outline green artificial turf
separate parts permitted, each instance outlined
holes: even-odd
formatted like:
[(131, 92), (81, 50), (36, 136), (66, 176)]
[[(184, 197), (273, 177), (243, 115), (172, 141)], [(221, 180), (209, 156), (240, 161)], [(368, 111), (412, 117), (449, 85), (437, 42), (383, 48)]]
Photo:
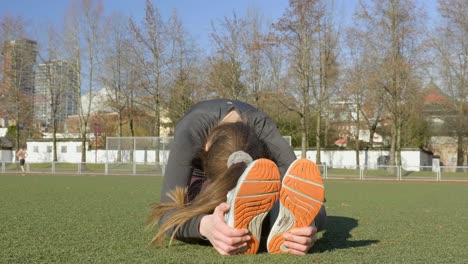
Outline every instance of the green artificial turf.
[(150, 204), (158, 200), (162, 177), (134, 176), (40, 176), (36, 175), (18, 176), (0, 175), (0, 263), (466, 263), (468, 256), (468, 184), (425, 182), (402, 182), (326, 181), (326, 205), (329, 216), (327, 230), (321, 232), (311, 254), (304, 257), (287, 255), (271, 255), (267, 253), (221, 257), (212, 247), (176, 242), (171, 247), (157, 248), (148, 245), (153, 233), (143, 227)]

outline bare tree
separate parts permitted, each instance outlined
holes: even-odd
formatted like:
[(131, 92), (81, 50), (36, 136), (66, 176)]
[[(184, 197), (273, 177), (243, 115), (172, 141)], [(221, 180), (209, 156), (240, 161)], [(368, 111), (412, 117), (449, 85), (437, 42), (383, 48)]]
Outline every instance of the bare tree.
[(163, 93), (164, 83), (163, 75), (165, 70), (166, 60), (166, 49), (168, 44), (166, 26), (157, 7), (153, 5), (151, 1), (146, 0), (145, 17), (142, 28), (139, 27), (133, 19), (130, 19), (130, 28), (142, 48), (134, 49), (136, 58), (141, 66), (143, 80), (140, 84), (143, 89), (139, 103), (152, 112), (153, 124), (151, 135), (160, 137), (161, 119), (161, 113), (164, 101)]
[(321, 146), (321, 125), (326, 103), (333, 92), (332, 86), (337, 73), (336, 57), (337, 37), (332, 24), (330, 9), (327, 9), (327, 2), (318, 0), (299, 0), (290, 2), (289, 8), (275, 26), (278, 32), (281, 43), (285, 45), (289, 52), (291, 57), (291, 66), (294, 70), (297, 76), (296, 89), (290, 89), (286, 92), (291, 93), (296, 100), (295, 104), (283, 103), (289, 105), (289, 109), (297, 113), (300, 117), (302, 157), (306, 157), (306, 153), (308, 146), (309, 128), (308, 124), (312, 105), (314, 102), (314, 109), (317, 113), (316, 126), (316, 143), (317, 151), (316, 162), (321, 164), (321, 158), (320, 154)]
[[(335, 28), (332, 10), (334, 9), (333, 2), (325, 3), (323, 18), (318, 23), (317, 34), (318, 32), (318, 51), (319, 71), (318, 76), (319, 84), (316, 89), (313, 90), (313, 94), (315, 101), (315, 109), (317, 113), (316, 126), (316, 141), (317, 155), (316, 159), (317, 163), (321, 163), (321, 147), (327, 143), (325, 139), (322, 145), (322, 133), (323, 129), (322, 124), (324, 118), (327, 125), (327, 119), (329, 103), (329, 99), (336, 93), (337, 89), (336, 83), (338, 78), (339, 70), (337, 59), (338, 55), (338, 39), (339, 33)], [(326, 124), (324, 128), (328, 131)]]
[(228, 98), (246, 100), (247, 96), (247, 91), (245, 86), (241, 79), (243, 74), (242, 63), (243, 65), (242, 52), (242, 33), (245, 25), (245, 21), (237, 17), (236, 13), (233, 13), (232, 17), (224, 17), (224, 20), (220, 24), (220, 30), (212, 21), (212, 29), (211, 38), (216, 49), (215, 54), (210, 60), (209, 88), (219, 96)]
[(34, 88), (34, 72), (36, 63), (37, 49), (37, 44), (35, 41), (25, 38), (24, 31), (24, 26), (21, 18), (5, 17), (1, 21), (0, 33), (2, 34), (0, 46), (1, 50), (2, 73), (0, 86), (1, 96), (1, 113), (7, 126), (10, 120), (14, 121), (14, 142), (17, 149), (22, 146), (32, 129), (32, 108)]
[(305, 158), (308, 146), (308, 121), (310, 113), (311, 90), (313, 89), (313, 57), (312, 53), (313, 47), (316, 43), (316, 39), (314, 37), (316, 22), (321, 15), (317, 11), (317, 5), (316, 1), (290, 1), (289, 8), (275, 26), (280, 35), (279, 37), (282, 44), (285, 44), (292, 57), (292, 66), (298, 78), (297, 89), (290, 89), (297, 101), (296, 107), (289, 107), (290, 110), (296, 112), (300, 117), (301, 143), (302, 157)]
[(369, 34), (358, 27), (349, 27), (347, 34), (346, 41), (349, 52), (348, 61), (348, 68), (345, 74), (345, 81), (342, 100), (351, 103), (346, 105), (348, 106), (345, 111), (352, 113), (351, 117), (356, 125), (354, 131), (349, 135), (354, 138), (356, 155), (356, 165), (360, 165), (359, 153), (361, 148), (359, 137), (361, 126), (365, 124), (365, 128), (369, 130), (369, 142), (366, 148), (373, 147), (373, 140), (377, 127), (380, 123), (384, 105), (383, 98), (383, 91), (379, 88), (378, 81), (380, 77), (377, 69), (378, 67), (377, 61), (379, 52), (371, 43)]
[(200, 98), (200, 84), (197, 78), (199, 63), (198, 51), (194, 43), (184, 28), (181, 21), (176, 12), (174, 12), (171, 17), (170, 21), (168, 25), (169, 30), (170, 48), (169, 64), (170, 86), (169, 98), (167, 108), (167, 115), (170, 121), (166, 125), (173, 128), (178, 121)]
[(262, 110), (266, 107), (262, 106), (266, 103), (263, 93), (267, 87), (266, 83), (267, 77), (266, 78), (268, 63), (266, 55), (264, 51), (266, 46), (264, 41), (265, 37), (262, 31), (262, 22), (261, 17), (257, 11), (253, 9), (249, 9), (247, 14), (248, 14), (245, 20), (245, 29), (242, 33), (241, 38), (241, 42), (242, 48), (245, 54), (246, 62), (245, 69), (245, 84), (249, 94), (248, 101)]
[(103, 61), (100, 73), (100, 80), (106, 91), (106, 97), (107, 105), (118, 114), (118, 136), (123, 136), (124, 112), (128, 104), (128, 87), (130, 72), (128, 65), (129, 54), (126, 48), (126, 43), (129, 38), (127, 19), (121, 15), (116, 14), (106, 19), (106, 37), (107, 41), (103, 48)]
[(443, 83), (442, 87), (452, 98), (453, 107), (451, 110), (454, 114), (452, 120), (447, 120), (457, 140), (457, 166), (462, 166), (467, 162), (463, 159), (468, 151), (468, 143), (466, 139), (468, 136), (468, 59), (468, 3), (463, 0), (439, 0), (439, 11), (443, 19), (442, 23), (437, 30), (437, 37), (432, 41), (438, 56), (438, 67)]
[(266, 78), (268, 87), (272, 87), (272, 91), (278, 91), (282, 87), (283, 77), (283, 73), (287, 65), (284, 52), (276, 36), (271, 33), (267, 33), (263, 38), (263, 46), (262, 44), (263, 52), (266, 57), (267, 65), (270, 67)]
[(26, 73), (32, 66), (28, 65), (35, 62), (27, 63), (27, 60), (19, 60), (18, 56), (21, 56), (21, 50), (12, 47), (11, 41), (25, 38), (25, 34), (24, 29), (25, 25), (22, 17), (4, 16), (0, 21), (0, 63), (2, 66), (0, 73), (0, 85), (1, 99), (0, 97), (1, 107), (0, 109), (6, 126), (8, 126), (9, 119), (14, 120), (16, 124), (14, 132), (14, 143), (17, 150), (21, 147), (23, 135), (20, 130), (20, 126), (24, 128), (25, 120), (21, 120), (23, 115), (29, 114), (27, 109), (22, 109), (24, 105), (29, 103), (29, 101), (21, 90), (24, 83), (23, 79), (26, 78)]
[(378, 58), (380, 73), (380, 87), (384, 90), (385, 106), (390, 122), (391, 131), (390, 164), (395, 165), (401, 164), (401, 131), (411, 112), (412, 100), (418, 100), (417, 96), (420, 88), (415, 80), (418, 78), (416, 73), (418, 49), (421, 42), (422, 22), (425, 17), (423, 13), (418, 10), (413, 1), (403, 0), (372, 0), (369, 6), (363, 1), (359, 1), (359, 6), (356, 13), (356, 17), (362, 29), (370, 36), (369, 40), (373, 46), (383, 54)]
[(140, 91), (143, 86), (141, 83), (145, 83), (144, 65), (139, 62), (141, 62), (139, 56), (135, 56), (135, 54), (142, 54), (138, 51), (139, 47), (134, 38), (131, 38), (125, 41), (125, 48), (128, 52), (129, 57), (127, 57), (127, 67), (128, 67), (126, 71), (128, 75), (127, 78), (128, 84), (126, 93), (127, 95), (127, 107), (125, 112), (127, 117), (128, 123), (128, 127), (130, 131), (130, 134), (133, 138), (136, 134), (136, 119), (144, 115), (145, 115), (145, 109), (138, 102), (138, 98)]
[(52, 131), (53, 151), (53, 161), (57, 161), (57, 133), (59, 129), (59, 123), (64, 121), (68, 114), (69, 110), (74, 110), (75, 100), (80, 96), (77, 92), (77, 79), (71, 63), (68, 61), (60, 59), (63, 54), (63, 43), (61, 34), (57, 31), (53, 25), (49, 25), (47, 34), (48, 38), (45, 44), (45, 52), (39, 55), (39, 64), (36, 71), (36, 82), (34, 110), (36, 120), (38, 125), (48, 130), (51, 126)]
[[(12, 40), (24, 38), (25, 34), (24, 30), (25, 24), (22, 17), (18, 16), (12, 17), (14, 16), (5, 16), (0, 19), (0, 65), (3, 65), (3, 59), (4, 53), (3, 55), (4, 44), (6, 44), (8, 40)], [(2, 78), (3, 70), (0, 70), (0, 81)]]
[[(87, 134), (89, 131), (89, 123), (91, 112), (91, 108), (96, 82), (95, 70), (99, 61), (98, 56), (101, 37), (102, 19), (103, 5), (102, 0), (75, 0), (67, 17), (66, 41), (67, 45), (68, 53), (72, 62), (72, 68), (78, 79), (78, 95), (87, 94), (89, 99), (85, 105), (82, 103), (81, 98), (77, 98), (78, 102), (79, 131), (81, 136), (82, 143), (81, 158), (82, 162), (86, 162), (86, 152)], [(85, 83), (82, 82), (85, 78)]]
[[(114, 14), (106, 19), (106, 43), (103, 48), (103, 61), (100, 73), (100, 80), (106, 92), (106, 103), (117, 115), (117, 136), (123, 137), (123, 125), (127, 122), (124, 118), (128, 113), (132, 92), (130, 84), (134, 71), (130, 62), (131, 50), (128, 46), (131, 38), (127, 18), (119, 14)], [(121, 150), (119, 143), (117, 155), (117, 160), (121, 162)], [(130, 152), (132, 156), (134, 152)]]

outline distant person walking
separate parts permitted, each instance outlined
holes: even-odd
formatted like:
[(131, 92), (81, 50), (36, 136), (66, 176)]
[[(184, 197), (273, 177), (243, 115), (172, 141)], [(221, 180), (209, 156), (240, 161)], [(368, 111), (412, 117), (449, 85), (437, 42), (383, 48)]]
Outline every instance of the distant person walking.
[(27, 156), (27, 151), (22, 148), (20, 148), (17, 153), (17, 157), (19, 161), (20, 167), (24, 176), (25, 173), (25, 169), (24, 167), (25, 163), (25, 159)]

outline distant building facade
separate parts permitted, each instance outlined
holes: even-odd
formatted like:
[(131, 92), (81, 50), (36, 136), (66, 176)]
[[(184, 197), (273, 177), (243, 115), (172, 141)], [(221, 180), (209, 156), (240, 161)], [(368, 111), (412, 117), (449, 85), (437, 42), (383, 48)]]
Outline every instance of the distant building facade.
[(64, 122), (69, 116), (78, 114), (78, 101), (80, 97), (79, 93), (78, 80), (79, 76), (77, 71), (73, 69), (73, 65), (69, 61), (63, 60), (54, 60), (41, 64), (39, 64), (36, 71), (36, 82), (34, 100), (34, 117), (36, 122), (43, 128), (48, 128), (52, 126), (55, 118), (58, 124)]
[(2, 52), (2, 79), (0, 82), (0, 97), (2, 101), (0, 105), (0, 124), (4, 127), (11, 125), (16, 125), (16, 117), (11, 116), (11, 102), (6, 99), (16, 94), (16, 98), (21, 98), (21, 108), (20, 112), (27, 117), (20, 120), (20, 126), (27, 126), (30, 121), (29, 117), (32, 110), (34, 89), (35, 85), (35, 69), (37, 53), (37, 42), (27, 39), (21, 39), (17, 40), (8, 40), (4, 42)]
[[(370, 142), (371, 132), (368, 128), (368, 125), (361, 114), (358, 129), (358, 115), (356, 103), (349, 101), (336, 101), (330, 103), (330, 113), (329, 117), (330, 123), (333, 127), (338, 137), (338, 139), (334, 141), (334, 144), (341, 147), (346, 147), (350, 140), (356, 140), (356, 137), (359, 141), (368, 143)], [(384, 137), (378, 133), (374, 131), (372, 138), (372, 143), (374, 147), (383, 146), (385, 142)], [(378, 126), (380, 129), (380, 121)]]
[(26, 39), (22, 39), (18, 40), (5, 41), (2, 52), (3, 59), (2, 68), (2, 78), (3, 88), (17, 87), (22, 92), (31, 95), (34, 93), (35, 79), (34, 68), (36, 63), (37, 49), (37, 42)]
[[(13, 125), (18, 125), (25, 128), (30, 122), (30, 115), (32, 108), (32, 98), (34, 91), (34, 71), (36, 62), (37, 50), (37, 42), (27, 39), (20, 39), (18, 40), (8, 40), (3, 43), (3, 47), (1, 51), (2, 55), (2, 80), (0, 80), (0, 126), (5, 127)], [(12, 114), (12, 109), (17, 109), (15, 111), (20, 111), (23, 115), (20, 121), (17, 116), (8, 116)], [(10, 100), (14, 96), (15, 100), (21, 103), (15, 103)], [(18, 110), (19, 106), (22, 109)]]
[[(429, 143), (429, 149), (436, 155), (440, 157), (441, 165), (448, 166), (457, 166), (457, 153), (458, 149), (457, 134), (456, 128), (459, 122), (463, 122), (460, 118), (455, 108), (455, 104), (454, 100), (458, 98), (453, 98), (446, 94), (435, 85), (432, 83), (424, 90), (424, 115), (427, 119), (432, 136)], [(465, 135), (462, 135), (463, 138), (461, 147), (463, 152), (462, 159), (464, 162), (464, 166), (468, 166), (468, 138), (465, 130)], [(468, 104), (465, 104), (465, 113), (468, 113)]]

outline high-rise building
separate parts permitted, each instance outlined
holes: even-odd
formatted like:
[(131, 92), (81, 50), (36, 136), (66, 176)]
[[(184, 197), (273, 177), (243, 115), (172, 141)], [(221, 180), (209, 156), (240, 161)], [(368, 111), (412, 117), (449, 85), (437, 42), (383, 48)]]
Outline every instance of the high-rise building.
[(18, 40), (13, 40), (5, 41), (2, 52), (3, 57), (2, 70), (2, 82), (4, 90), (13, 89), (20, 91), (31, 96), (34, 92), (34, 71), (36, 63), (37, 49), (37, 44), (35, 41), (27, 39), (20, 39)]
[(39, 123), (44, 129), (52, 126), (54, 119), (56, 120), (58, 124), (67, 119), (69, 115), (77, 115), (79, 95), (78, 78), (78, 74), (69, 61), (63, 60), (54, 60), (38, 65), (36, 71), (36, 76), (34, 100), (34, 115), (35, 121)]
[(20, 39), (18, 40), (8, 40), (3, 43), (2, 56), (2, 71), (0, 85), (0, 126), (5, 127), (12, 125), (16, 125), (22, 128), (28, 127), (31, 121), (31, 117), (34, 89), (34, 79), (35, 75), (34, 71), (36, 63), (37, 49), (37, 42), (27, 39)]

